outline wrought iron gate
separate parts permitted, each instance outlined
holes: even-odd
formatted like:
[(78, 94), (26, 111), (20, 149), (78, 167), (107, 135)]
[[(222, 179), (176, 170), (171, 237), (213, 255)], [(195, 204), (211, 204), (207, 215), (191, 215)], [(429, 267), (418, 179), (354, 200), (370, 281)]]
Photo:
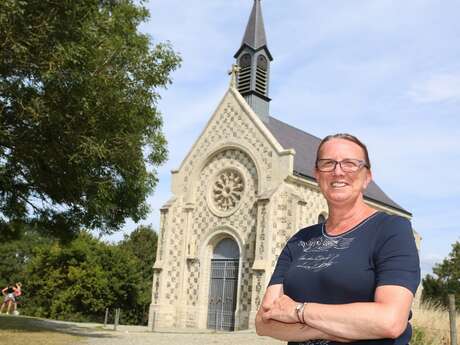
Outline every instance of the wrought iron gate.
[(239, 260), (217, 259), (211, 259), (211, 274), (209, 294), (208, 313), (208, 329), (234, 331), (238, 275), (238, 264)]

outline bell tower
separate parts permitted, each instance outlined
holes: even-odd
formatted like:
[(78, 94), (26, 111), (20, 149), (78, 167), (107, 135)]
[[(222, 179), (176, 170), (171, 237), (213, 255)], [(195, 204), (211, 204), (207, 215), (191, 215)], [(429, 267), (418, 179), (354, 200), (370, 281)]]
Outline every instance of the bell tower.
[(269, 114), (269, 105), (270, 99), (268, 95), (269, 89), (270, 64), (273, 59), (271, 54), (267, 46), (266, 37), (262, 13), (260, 0), (254, 0), (254, 3), (242, 42), (241, 46), (234, 56), (240, 69), (237, 82), (237, 89), (254, 111), (265, 122)]

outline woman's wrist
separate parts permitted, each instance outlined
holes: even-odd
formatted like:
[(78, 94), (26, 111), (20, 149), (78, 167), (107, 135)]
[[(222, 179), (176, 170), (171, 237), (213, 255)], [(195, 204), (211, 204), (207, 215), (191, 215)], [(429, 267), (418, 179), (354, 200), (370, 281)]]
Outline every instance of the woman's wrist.
[(304, 324), (305, 324), (305, 319), (304, 312), (305, 308), (308, 303), (306, 302), (302, 303), (297, 304), (296, 309), (297, 316), (299, 323)]

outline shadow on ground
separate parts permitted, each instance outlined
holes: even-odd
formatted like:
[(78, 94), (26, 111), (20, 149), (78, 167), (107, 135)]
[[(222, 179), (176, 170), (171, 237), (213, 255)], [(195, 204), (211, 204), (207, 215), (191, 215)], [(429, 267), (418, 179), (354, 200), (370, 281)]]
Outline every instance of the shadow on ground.
[(18, 332), (54, 332), (84, 337), (99, 338), (110, 338), (114, 337), (110, 332), (91, 327), (78, 326), (78, 325), (70, 323), (24, 316), (0, 315), (0, 330), (6, 330)]

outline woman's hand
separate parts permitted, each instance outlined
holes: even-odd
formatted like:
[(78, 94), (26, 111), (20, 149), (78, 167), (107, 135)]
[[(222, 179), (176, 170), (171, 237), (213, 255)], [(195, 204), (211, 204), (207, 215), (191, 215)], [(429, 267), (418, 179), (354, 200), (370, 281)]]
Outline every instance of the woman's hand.
[[(351, 340), (333, 336), (298, 322), (298, 318), (295, 309), (297, 303), (283, 294), (283, 289), (282, 284), (276, 284), (268, 287), (265, 293), (262, 303), (256, 316), (255, 322), (257, 334), (263, 336), (269, 336), (279, 340), (288, 341), (303, 342), (307, 340), (322, 339), (345, 343), (351, 342)], [(286, 309), (288, 317), (290, 321), (286, 322), (286, 318), (282, 317), (284, 322), (279, 321), (273, 317), (275, 313), (281, 316), (280, 308)]]
[(274, 300), (274, 301), (270, 307), (264, 309), (262, 316), (263, 321), (274, 320), (286, 323), (299, 323), (299, 318), (296, 310), (297, 302), (296, 302), (286, 295), (283, 295)]

